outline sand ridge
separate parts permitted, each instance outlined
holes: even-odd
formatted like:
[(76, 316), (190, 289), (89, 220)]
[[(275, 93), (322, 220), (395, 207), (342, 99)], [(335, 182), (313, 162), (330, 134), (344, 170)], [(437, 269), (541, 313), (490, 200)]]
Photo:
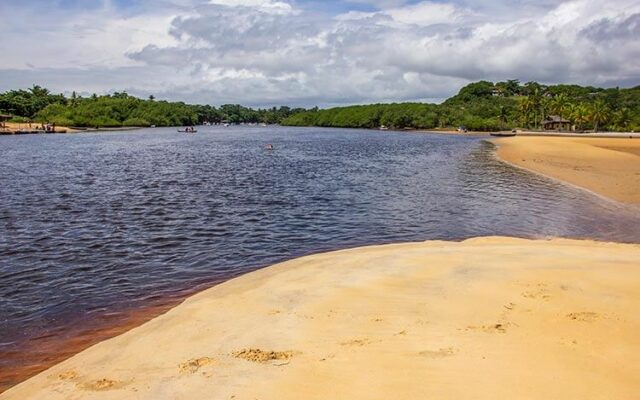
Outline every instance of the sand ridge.
[(561, 180), (623, 203), (640, 205), (640, 139), (618, 138), (537, 137), (516, 137), (495, 139), (491, 141), (498, 146), (497, 154), (499, 158), (514, 165)]
[(539, 398), (634, 399), (640, 390), (640, 314), (640, 245), (604, 243), (558, 239), (537, 241), (495, 237), (453, 242), (435, 241), (359, 248), (303, 257), (248, 274), (199, 293), (165, 314), (122, 335), (96, 345), (0, 395), (0, 399), (178, 399), (201, 398), (230, 399), (454, 399)]

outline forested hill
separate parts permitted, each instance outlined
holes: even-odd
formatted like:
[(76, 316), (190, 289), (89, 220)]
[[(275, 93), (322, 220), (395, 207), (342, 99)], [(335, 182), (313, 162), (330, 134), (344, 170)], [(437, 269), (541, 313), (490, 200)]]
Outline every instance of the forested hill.
[(377, 128), (381, 126), (397, 129), (411, 128), (422, 129), (449, 128), (463, 126), (471, 130), (483, 131), (509, 129), (517, 127), (533, 129), (539, 128), (542, 120), (551, 115), (559, 116), (567, 120), (579, 130), (591, 129), (621, 131), (640, 131), (640, 85), (630, 89), (584, 87), (576, 85), (559, 85), (547, 86), (532, 82), (522, 85), (516, 80), (494, 83), (483, 80), (463, 87), (458, 94), (439, 105), (419, 103), (378, 104), (335, 108), (302, 112), (282, 120), (283, 125), (367, 128)]
[(232, 104), (224, 105), (217, 108), (209, 105), (192, 105), (179, 102), (158, 101), (152, 96), (148, 99), (141, 99), (131, 96), (124, 92), (101, 96), (80, 97), (74, 93), (69, 97), (59, 94), (52, 94), (45, 88), (35, 86), (28, 90), (16, 90), (0, 93), (0, 113), (13, 115), (15, 121), (28, 121), (54, 123), (60, 126), (87, 127), (155, 126), (173, 126), (196, 125), (207, 122), (214, 123), (226, 122), (231, 123), (263, 123), (274, 124), (304, 109), (284, 107), (265, 109), (254, 109)]
[(138, 126), (173, 126), (223, 122), (234, 123), (280, 123), (284, 125), (365, 128), (376, 128), (384, 126), (394, 129), (424, 129), (465, 127), (471, 130), (485, 131), (518, 128), (539, 129), (543, 120), (551, 115), (562, 117), (578, 130), (640, 131), (640, 85), (629, 89), (584, 87), (576, 85), (544, 85), (534, 82), (523, 84), (516, 80), (495, 83), (482, 81), (464, 86), (458, 93), (441, 104), (412, 103), (379, 104), (308, 110), (285, 107), (265, 109), (253, 109), (237, 105), (224, 105), (217, 108), (209, 105), (192, 105), (179, 102), (158, 101), (152, 96), (148, 99), (139, 99), (124, 92), (101, 96), (80, 97), (74, 93), (69, 97), (51, 93), (46, 89), (36, 86), (28, 90), (13, 90), (0, 94), (0, 114), (12, 114), (15, 120), (54, 123), (61, 126), (96, 127)]

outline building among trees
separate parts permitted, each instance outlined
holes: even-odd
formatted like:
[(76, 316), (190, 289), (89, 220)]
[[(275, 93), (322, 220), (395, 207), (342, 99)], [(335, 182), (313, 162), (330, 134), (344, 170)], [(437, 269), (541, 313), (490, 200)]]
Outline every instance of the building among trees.
[(543, 130), (549, 130), (566, 131), (571, 130), (571, 122), (559, 116), (555, 115), (550, 115), (542, 122)]

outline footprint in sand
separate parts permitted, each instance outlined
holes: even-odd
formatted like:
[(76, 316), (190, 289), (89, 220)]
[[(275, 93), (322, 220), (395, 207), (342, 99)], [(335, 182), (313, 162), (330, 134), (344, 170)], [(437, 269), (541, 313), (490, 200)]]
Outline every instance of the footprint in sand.
[(503, 305), (503, 309), (501, 314), (500, 317), (501, 320), (508, 320), (509, 318), (510, 313), (514, 312), (516, 305), (515, 303), (511, 302), (510, 303)]
[(419, 353), (418, 354), (425, 357), (432, 358), (443, 358), (452, 356), (456, 354), (458, 350), (452, 347), (448, 347), (446, 348), (441, 348), (437, 350), (426, 350)]
[(180, 372), (183, 373), (193, 374), (197, 372), (201, 367), (215, 363), (213, 359), (208, 357), (200, 357), (202, 358), (192, 359), (180, 364), (179, 367)]
[(79, 374), (74, 370), (69, 370), (63, 372), (58, 375), (58, 379), (63, 380), (73, 380), (78, 378), (79, 376)]
[(105, 391), (119, 389), (127, 385), (131, 382), (125, 382), (104, 378), (96, 380), (82, 382), (80, 378), (80, 374), (73, 370), (69, 370), (63, 372), (58, 375), (58, 379), (65, 381), (75, 382), (76, 385), (79, 389), (89, 391)]
[(285, 361), (285, 363), (281, 364), (276, 363), (275, 365), (283, 365), (287, 363), (293, 357), (295, 353), (292, 351), (266, 351), (259, 349), (244, 349), (232, 353), (233, 357), (242, 359), (253, 362), (260, 363), (267, 363), (276, 361)]
[(526, 291), (521, 293), (521, 296), (526, 298), (533, 299), (538, 299), (547, 300), (551, 298), (551, 295), (550, 295), (548, 290), (544, 288), (538, 288), (540, 289), (535, 289)]
[(566, 315), (566, 317), (572, 320), (583, 322), (593, 322), (601, 318), (601, 317), (598, 313), (592, 312), (576, 312), (574, 313), (570, 313)]
[(475, 331), (482, 331), (488, 333), (506, 333), (508, 323), (496, 323), (496, 324), (476, 326), (469, 326), (465, 329), (468, 331), (470, 330)]
[(87, 382), (83, 383), (79, 383), (77, 386), (81, 389), (91, 391), (105, 391), (119, 389), (129, 384), (124, 382), (105, 378), (101, 379)]
[(361, 347), (367, 345), (371, 343), (371, 340), (367, 338), (357, 338), (359, 339), (354, 339), (347, 341), (341, 342), (340, 345), (343, 346), (350, 346)]

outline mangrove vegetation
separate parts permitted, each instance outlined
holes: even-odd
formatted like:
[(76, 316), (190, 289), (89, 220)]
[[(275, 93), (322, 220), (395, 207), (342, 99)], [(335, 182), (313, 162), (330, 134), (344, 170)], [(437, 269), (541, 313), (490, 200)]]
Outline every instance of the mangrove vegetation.
[(360, 105), (325, 109), (306, 109), (282, 106), (265, 109), (254, 109), (232, 104), (218, 107), (157, 100), (152, 96), (144, 100), (122, 92), (105, 95), (79, 96), (74, 92), (69, 96), (54, 94), (38, 85), (26, 90), (12, 90), (0, 94), (0, 114), (10, 114), (18, 122), (52, 123), (60, 126), (83, 127), (160, 126), (178, 126), (208, 123), (257, 123), (329, 127), (411, 129), (448, 129), (461, 127), (478, 131), (491, 131), (517, 128), (532, 129), (547, 129), (550, 120), (558, 123), (550, 125), (578, 131), (594, 130), (635, 131), (640, 130), (640, 86), (626, 89), (570, 85), (545, 85), (535, 82), (521, 83), (516, 79), (496, 83), (485, 81), (476, 82), (463, 87), (458, 94), (439, 104), (419, 103), (403, 103)]
[(547, 86), (532, 81), (523, 85), (516, 80), (495, 83), (482, 81), (470, 84), (462, 88), (459, 93), (440, 104), (408, 103), (363, 105), (309, 111), (293, 115), (281, 122), (286, 125), (364, 128), (377, 128), (383, 126), (395, 129), (442, 129), (464, 127), (469, 130), (491, 131), (518, 128), (531, 129), (542, 129), (545, 121), (552, 116), (567, 122), (573, 130), (580, 131), (589, 130), (636, 131), (640, 130), (640, 86), (628, 89), (613, 88), (607, 89), (574, 85), (557, 85)]

